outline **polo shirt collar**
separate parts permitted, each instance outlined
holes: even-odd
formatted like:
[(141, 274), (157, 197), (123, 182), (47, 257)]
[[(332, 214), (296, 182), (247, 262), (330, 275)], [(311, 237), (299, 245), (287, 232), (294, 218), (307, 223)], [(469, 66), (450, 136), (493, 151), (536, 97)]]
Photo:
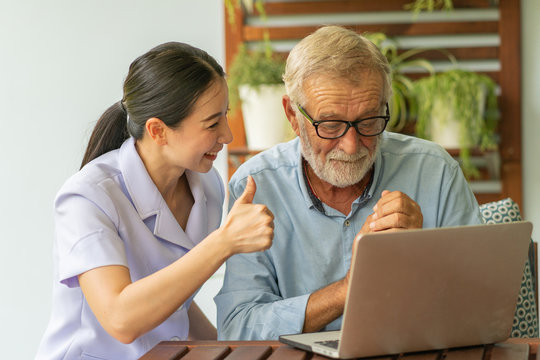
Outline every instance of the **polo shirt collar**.
[(201, 231), (207, 227), (199, 225), (207, 223), (206, 199), (199, 173), (186, 170), (187, 179), (195, 201), (187, 223), (185, 232), (178, 223), (147, 171), (142, 160), (136, 150), (134, 138), (130, 137), (122, 145), (119, 152), (119, 164), (127, 191), (136, 210), (143, 221), (155, 215), (155, 225), (153, 231), (154, 235), (165, 240), (189, 249), (195, 245), (193, 239), (201, 240)]
[[(304, 196), (304, 199), (307, 207), (313, 207), (323, 214), (326, 214), (323, 203), (316, 196), (311, 189), (308, 180), (307, 175), (304, 169), (304, 161), (305, 161), (301, 152), (301, 145), (299, 140), (297, 143), (299, 157), (298, 166), (298, 170), (300, 187)], [(373, 185), (381, 174), (381, 168), (382, 158), (380, 148), (377, 150), (375, 161), (373, 165), (374, 169), (372, 176), (366, 187), (366, 188), (360, 197), (353, 202), (358, 203), (361, 206), (365, 205), (373, 196), (376, 186)]]

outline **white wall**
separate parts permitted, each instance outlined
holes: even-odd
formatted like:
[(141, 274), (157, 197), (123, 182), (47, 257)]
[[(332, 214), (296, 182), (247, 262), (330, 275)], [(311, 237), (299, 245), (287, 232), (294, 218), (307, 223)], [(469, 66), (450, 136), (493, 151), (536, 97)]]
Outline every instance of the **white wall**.
[(51, 303), (53, 222), (52, 207), (54, 195), (66, 178), (78, 169), (87, 139), (95, 121), (107, 107), (121, 98), (122, 83), (132, 60), (152, 47), (167, 41), (182, 41), (205, 49), (223, 65), (224, 59), (223, 18), (221, 0), (117, 0), (113, 1), (103, 0), (0, 0), (0, 119), (3, 139), (0, 143), (0, 220), (0, 342), (2, 346), (2, 358), (23, 359), (33, 358), (49, 317)]
[[(121, 85), (130, 62), (137, 56), (159, 43), (174, 40), (187, 42), (205, 49), (223, 64), (223, 23), (221, 0), (165, 0), (155, 1), (137, 0), (93, 1), (71, 0), (0, 0), (0, 118), (3, 138), (0, 142), (0, 200), (0, 335), (3, 358), (29, 359), (33, 357), (49, 317), (52, 275), (51, 251), (53, 238), (52, 203), (55, 193), (67, 177), (78, 169), (86, 141), (94, 122), (105, 108), (121, 98)], [(540, 240), (540, 167), (538, 163), (540, 126), (540, 49), (537, 45), (540, 34), (540, 2), (536, 0), (522, 0), (523, 27), (523, 107), (524, 159), (524, 215), (537, 226), (534, 237)], [(205, 286), (198, 297), (207, 300), (202, 306), (213, 319), (215, 315), (211, 298), (220, 284), (219, 274), (211, 286)]]

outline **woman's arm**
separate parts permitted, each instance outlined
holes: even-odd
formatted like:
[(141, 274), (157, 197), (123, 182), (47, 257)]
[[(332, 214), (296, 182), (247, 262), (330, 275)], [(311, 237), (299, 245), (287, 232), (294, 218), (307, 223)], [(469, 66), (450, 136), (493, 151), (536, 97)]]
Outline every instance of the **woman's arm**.
[(227, 251), (220, 242), (207, 238), (181, 258), (172, 264), (146, 277), (135, 282), (131, 282), (129, 269), (123, 266), (106, 266), (93, 269), (79, 275), (79, 282), (86, 299), (99, 322), (109, 334), (124, 343), (130, 343), (140, 336), (156, 327), (164, 321), (173, 313), (220, 267), (227, 257)]
[(245, 191), (232, 208), (223, 226), (213, 232), (185, 255), (168, 266), (138, 281), (132, 282), (128, 267), (115, 265), (98, 267), (85, 272), (78, 276), (80, 286), (89, 305), (100, 323), (107, 332), (123, 343), (130, 343), (143, 334), (151, 330), (163, 322), (174, 312), (233, 254), (258, 251), (267, 249), (271, 246), (273, 235), (273, 216), (264, 205), (251, 204), (256, 188), (252, 178)]

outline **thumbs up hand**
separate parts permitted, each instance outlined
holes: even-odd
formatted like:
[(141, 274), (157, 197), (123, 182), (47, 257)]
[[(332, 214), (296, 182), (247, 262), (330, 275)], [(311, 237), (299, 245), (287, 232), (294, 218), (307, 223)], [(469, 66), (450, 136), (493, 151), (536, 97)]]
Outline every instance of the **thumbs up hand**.
[(247, 180), (246, 188), (240, 197), (236, 201), (230, 211), (223, 225), (220, 229), (223, 241), (227, 242), (232, 255), (238, 253), (246, 253), (265, 250), (271, 247), (274, 233), (273, 214), (265, 205), (252, 203), (256, 190), (256, 183), (250, 175)]

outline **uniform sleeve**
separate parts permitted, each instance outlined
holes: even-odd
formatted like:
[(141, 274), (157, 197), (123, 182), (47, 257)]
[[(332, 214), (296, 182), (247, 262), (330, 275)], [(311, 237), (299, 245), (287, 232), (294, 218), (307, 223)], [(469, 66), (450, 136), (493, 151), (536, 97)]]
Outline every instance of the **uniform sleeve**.
[(441, 189), (440, 196), (439, 218), (440, 220), (439, 227), (465, 225), (483, 224), (483, 219), (477, 201), (473, 193), (458, 164), (457, 163), (450, 167), (449, 176), (445, 186)]
[[(275, 340), (280, 335), (298, 333), (302, 332), (308, 298), (310, 294), (284, 299), (280, 293), (271, 256), (266, 252), (234, 255), (227, 261), (224, 282), (221, 290), (214, 299), (217, 307), (217, 321), (218, 339), (223, 340)], [(246, 179), (242, 179), (242, 185), (235, 186), (232, 182), (230, 186), (230, 207), (235, 202), (237, 195), (242, 193)]]
[(112, 204), (107, 204), (106, 200), (99, 201), (99, 194), (91, 201), (88, 197), (73, 192), (60, 194), (55, 203), (55, 220), (58, 273), (58, 280), (69, 287), (79, 287), (77, 276), (91, 269), (108, 265), (120, 265), (127, 266), (127, 260), (123, 241), (119, 236), (114, 220), (116, 213)]

